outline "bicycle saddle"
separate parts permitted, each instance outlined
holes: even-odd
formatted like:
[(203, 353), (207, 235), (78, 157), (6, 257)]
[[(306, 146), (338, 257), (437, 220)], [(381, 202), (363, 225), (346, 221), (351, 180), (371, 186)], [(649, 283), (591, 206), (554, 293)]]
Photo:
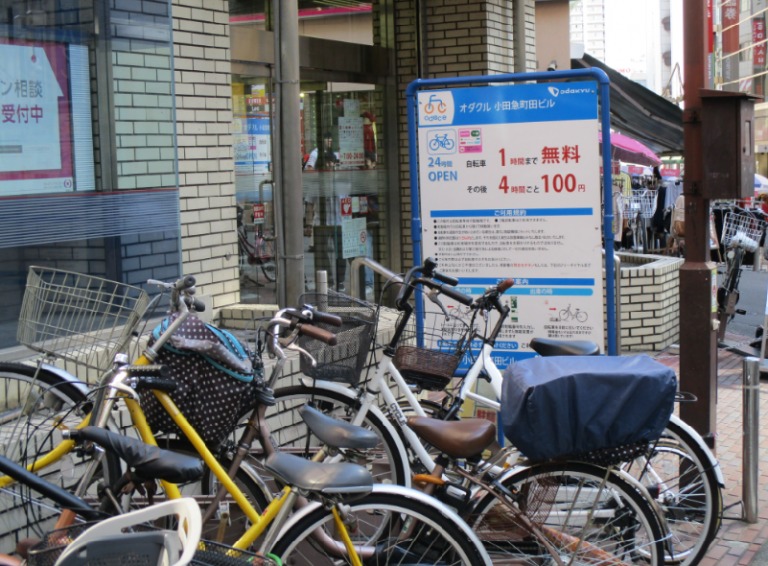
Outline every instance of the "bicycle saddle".
[(326, 415), (310, 405), (306, 404), (299, 409), (300, 415), (312, 432), (324, 443), (335, 448), (368, 449), (375, 447), (379, 442), (378, 435), (372, 431)]
[(586, 340), (562, 340), (543, 338), (533, 338), (529, 344), (530, 348), (543, 357), (553, 356), (584, 355), (598, 355), (600, 352), (599, 347), (596, 343)]
[(203, 474), (203, 462), (199, 458), (174, 452), (149, 445), (138, 439), (125, 436), (97, 427), (88, 426), (78, 430), (69, 430), (69, 437), (77, 441), (82, 440), (91, 441), (116, 454), (127, 463), (129, 467), (133, 468), (138, 476), (147, 479), (159, 479), (174, 483), (180, 483), (198, 480)]
[(291, 454), (276, 452), (265, 461), (265, 468), (287, 484), (303, 490), (325, 494), (348, 494), (365, 495), (371, 492), (373, 487), (373, 479), (367, 468), (356, 464), (346, 462), (332, 463), (314, 462)]
[(496, 426), (488, 420), (475, 418), (456, 421), (445, 421), (428, 417), (408, 417), (408, 425), (417, 435), (442, 452), (452, 458), (469, 458), (477, 456), (496, 439)]

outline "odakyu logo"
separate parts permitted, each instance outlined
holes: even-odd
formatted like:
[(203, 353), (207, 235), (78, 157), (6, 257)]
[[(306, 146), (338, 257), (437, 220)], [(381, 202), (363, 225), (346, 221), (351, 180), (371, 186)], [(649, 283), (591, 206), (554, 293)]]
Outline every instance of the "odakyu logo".
[(570, 94), (591, 94), (595, 92), (594, 88), (587, 87), (581, 88), (559, 88), (555, 86), (549, 86), (547, 90), (553, 97), (557, 97), (561, 95)]
[(453, 123), (454, 111), (454, 102), (452, 93), (448, 91), (430, 92), (428, 91), (419, 93), (419, 125), (444, 125)]

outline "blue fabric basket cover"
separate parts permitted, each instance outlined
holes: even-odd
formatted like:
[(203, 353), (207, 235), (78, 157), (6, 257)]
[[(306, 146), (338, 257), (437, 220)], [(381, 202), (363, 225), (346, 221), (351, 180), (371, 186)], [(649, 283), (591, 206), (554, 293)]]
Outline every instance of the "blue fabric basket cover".
[(646, 355), (622, 357), (584, 356), (536, 357), (514, 363), (505, 370), (502, 393), (501, 414), (505, 436), (532, 461), (556, 459), (603, 449), (658, 439), (666, 426), (673, 409), (677, 382), (674, 371)]

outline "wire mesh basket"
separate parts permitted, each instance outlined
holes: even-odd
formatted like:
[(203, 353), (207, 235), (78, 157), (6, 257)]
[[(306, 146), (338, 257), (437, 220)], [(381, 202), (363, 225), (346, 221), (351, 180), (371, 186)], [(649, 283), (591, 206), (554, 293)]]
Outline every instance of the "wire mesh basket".
[(641, 192), (637, 191), (630, 196), (621, 196), (623, 218), (629, 218), (634, 217), (639, 214), (644, 218), (648, 219), (652, 218), (655, 212), (657, 201), (657, 191), (653, 190), (646, 190)]
[(453, 378), (464, 356), (470, 348), (471, 328), (471, 314), (461, 308), (449, 309), (447, 313), (428, 310), (424, 313), (420, 322), (415, 320), (416, 313), (401, 338), (393, 359), (394, 365), (406, 381), (425, 390), (438, 391), (445, 389)]
[[(165, 537), (169, 532), (148, 524), (138, 524), (123, 532), (118, 543), (112, 538), (108, 537), (87, 546), (87, 556), (68, 561), (62, 566), (86, 565), (91, 566), (157, 566), (165, 545)], [(191, 564), (202, 566), (230, 566), (259, 565), (268, 566), (281, 564), (277, 560), (219, 543), (200, 539)], [(28, 552), (27, 566), (54, 566), (66, 548), (88, 529), (98, 523), (77, 523), (51, 532)]]
[(727, 248), (741, 247), (748, 252), (754, 252), (758, 249), (766, 224), (763, 220), (756, 218), (749, 214), (728, 212), (724, 215), (721, 243)]
[(125, 347), (139, 323), (149, 303), (149, 298), (146, 292), (140, 288), (94, 276), (45, 267), (30, 266), (19, 319), (17, 335), (18, 342), (36, 351), (61, 358), (89, 368), (104, 371), (112, 364), (114, 355)]
[(376, 322), (376, 308), (367, 302), (339, 293), (330, 291), (326, 294), (320, 293), (306, 293), (299, 298), (299, 305), (311, 305), (321, 311), (337, 315), (342, 319), (342, 327), (322, 323), (314, 325), (334, 333), (337, 339), (337, 344), (332, 346), (306, 336), (299, 337), (298, 344), (311, 354), (317, 363), (313, 368), (311, 362), (302, 355), (300, 365), (301, 372), (312, 378), (355, 385), (359, 382), (371, 345)]

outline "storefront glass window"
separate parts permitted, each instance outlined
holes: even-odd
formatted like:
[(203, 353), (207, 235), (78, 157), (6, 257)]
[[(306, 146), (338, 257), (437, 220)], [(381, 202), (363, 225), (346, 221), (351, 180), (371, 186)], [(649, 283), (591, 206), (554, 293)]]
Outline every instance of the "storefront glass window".
[(265, 67), (263, 71), (248, 75), (233, 75), (233, 135), (237, 212), (238, 246), (240, 258), (241, 301), (255, 303), (274, 303), (276, 294), (275, 228), (275, 213), (273, 193), (272, 160), (272, 124), (274, 101), (269, 70)]
[(178, 183), (174, 120), (171, 3), (159, 1), (119, 5), (87, 0), (71, 3), (0, 1), (0, 229), (0, 288), (4, 289), (0, 303), (0, 348), (13, 345), (28, 266), (39, 265), (85, 273), (136, 285), (144, 284), (148, 278), (171, 279), (179, 275), (180, 267)]
[[(381, 115), (380, 92), (374, 85), (329, 83), (324, 90), (304, 90), (302, 100), (303, 147), (303, 180), (305, 215), (304, 226), (307, 288), (314, 289), (316, 270), (327, 271), (329, 285), (341, 291), (348, 290), (350, 283), (349, 265), (355, 257), (366, 256), (381, 260), (384, 223), (383, 213), (386, 190), (385, 157), (381, 150), (379, 123)], [(364, 281), (367, 295), (374, 293), (372, 273), (367, 273)]]

